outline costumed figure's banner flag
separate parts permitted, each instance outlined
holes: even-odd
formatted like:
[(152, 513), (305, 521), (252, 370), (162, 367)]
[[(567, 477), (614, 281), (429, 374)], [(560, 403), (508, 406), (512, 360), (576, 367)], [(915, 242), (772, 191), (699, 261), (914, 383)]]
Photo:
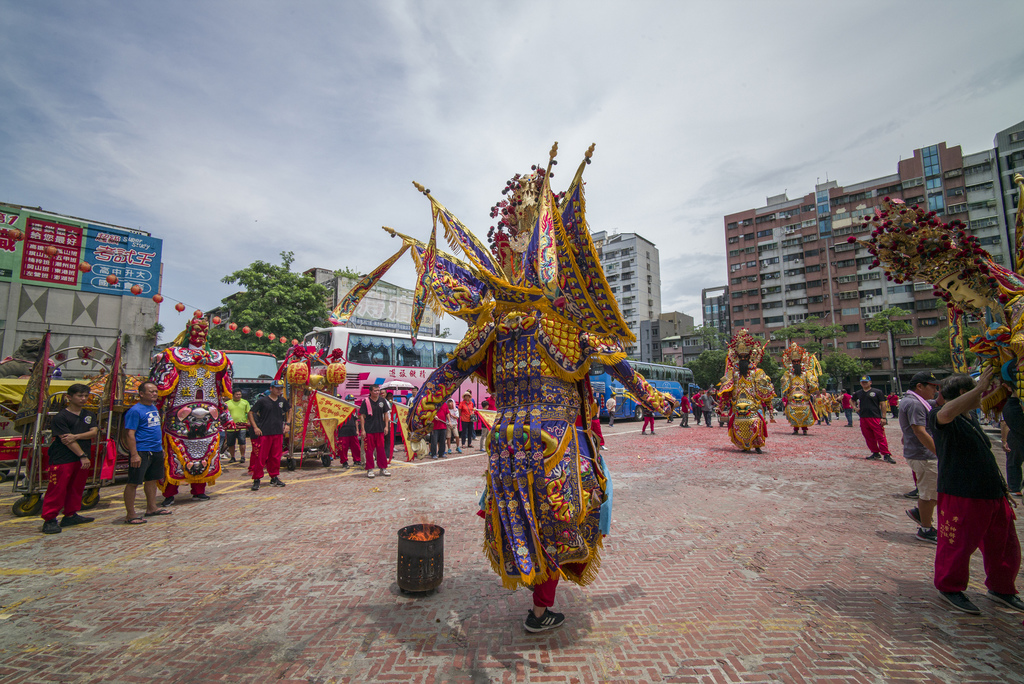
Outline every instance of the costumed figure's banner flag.
[(14, 421), (15, 428), (34, 422), (37, 416), (44, 412), (48, 396), (49, 367), (51, 348), (51, 334), (49, 330), (44, 334), (42, 348), (26, 386), (25, 391)]
[(339, 325), (346, 323), (353, 314), (364, 297), (402, 255), (408, 248), (409, 244), (403, 244), (399, 251), (361, 279), (342, 299), (332, 313), (331, 318), (332, 324)]
[(410, 438), (408, 426), (408, 417), (409, 407), (406, 405), (397, 403), (394, 405), (398, 414), (400, 430), (408, 461), (413, 460), (414, 452), (410, 446)]
[(490, 430), (492, 427), (497, 415), (496, 411), (481, 409), (476, 409), (474, 412), (486, 429)]
[(305, 437), (310, 421), (318, 421), (322, 427), (332, 451), (335, 449), (336, 429), (356, 411), (356, 406), (349, 402), (344, 401), (332, 395), (314, 390), (307, 403), (307, 408), (303, 425), (303, 450), (305, 445)]

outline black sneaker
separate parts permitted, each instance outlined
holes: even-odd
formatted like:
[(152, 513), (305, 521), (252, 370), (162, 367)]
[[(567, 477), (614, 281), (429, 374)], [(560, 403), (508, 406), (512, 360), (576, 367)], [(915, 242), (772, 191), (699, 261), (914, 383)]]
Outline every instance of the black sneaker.
[(245, 458), (243, 457), (238, 460), (239, 465), (245, 465)]
[(200, 494), (196, 494), (192, 495), (192, 499), (196, 500), (205, 501), (210, 500), (210, 496), (204, 493)]
[(867, 457), (865, 457), (865, 460), (879, 460), (881, 459), (881, 455), (877, 452), (873, 452), (872, 454)]
[(95, 518), (82, 516), (77, 513), (70, 516), (64, 516), (60, 522), (60, 526), (61, 528), (94, 522)]
[(159, 506), (164, 507), (168, 507), (174, 504), (174, 497), (166, 497), (160, 502)]
[(42, 534), (56, 534), (62, 532), (61, 526), (55, 518), (51, 520), (45, 520), (42, 529)]
[(229, 464), (233, 464), (237, 462), (236, 458), (232, 456), (228, 462)]
[(348, 463), (346, 462), (347, 463), (342, 463), (340, 466), (341, 469), (347, 469), (350, 467)]
[(906, 514), (919, 525), (921, 525), (921, 521), (919, 509), (916, 507), (910, 509), (906, 509)]
[(1024, 600), (1023, 602), (1017, 594), (1004, 594), (989, 590), (987, 594), (988, 598), (994, 601), (999, 602), (1009, 607), (1019, 611), (1024, 612)]
[(891, 464), (895, 464), (896, 462), (891, 455), (892, 454), (886, 454), (882, 457), (884, 461)]
[(553, 612), (546, 609), (544, 614), (539, 619), (534, 615), (533, 610), (529, 611), (524, 625), (526, 630), (534, 633), (541, 632), (557, 628), (563, 624), (565, 618), (563, 614)]
[(963, 592), (940, 592), (940, 595), (951, 605), (961, 611), (974, 615), (981, 615), (980, 609), (968, 599)]
[(286, 487), (285, 483), (281, 481), (278, 477), (272, 477), (270, 481), (270, 485), (277, 487)]
[(919, 526), (916, 536), (917, 539), (923, 541), (937, 544), (937, 531), (933, 528), (925, 529)]
[(904, 498), (913, 499), (919, 499), (918, 489), (916, 488), (904, 494)]
[(260, 479), (254, 479), (251, 487), (251, 491), (257, 491), (260, 489), (260, 485), (261, 483)]

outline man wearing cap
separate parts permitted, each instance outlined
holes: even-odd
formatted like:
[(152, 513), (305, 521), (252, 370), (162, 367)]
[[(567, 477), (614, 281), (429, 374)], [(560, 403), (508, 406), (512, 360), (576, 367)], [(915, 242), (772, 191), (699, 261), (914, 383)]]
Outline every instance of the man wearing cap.
[(253, 482), (251, 487), (252, 491), (259, 491), (265, 467), (271, 478), (270, 485), (281, 487), (286, 486), (279, 478), (283, 444), (284, 426), (286, 422), (290, 422), (290, 404), (282, 395), (284, 384), (282, 380), (274, 380), (268, 395), (260, 395), (248, 415), (248, 421), (254, 437), (249, 469)]
[(877, 460), (882, 459), (889, 463), (895, 463), (888, 446), (883, 427), (887, 422), (885, 418), (886, 401), (884, 393), (879, 390), (872, 388), (871, 378), (865, 375), (861, 377), (860, 382), (861, 388), (853, 396), (855, 407), (859, 415), (861, 431), (871, 452), (865, 460)]
[(388, 469), (388, 459), (385, 442), (385, 436), (390, 421), (391, 405), (381, 396), (380, 389), (377, 385), (372, 385), (369, 391), (369, 397), (364, 399), (360, 402), (358, 424), (359, 434), (363, 436), (365, 447), (365, 471), (368, 478), (375, 478), (374, 467), (374, 460), (381, 476), (390, 477), (391, 473)]
[(918, 506), (906, 511), (907, 515), (919, 525), (916, 538), (924, 542), (937, 543), (937, 534), (931, 522), (937, 501), (938, 462), (933, 437), (927, 430), (928, 416), (932, 408), (939, 380), (932, 373), (922, 371), (914, 375), (910, 383), (910, 388), (899, 403), (898, 416), (902, 433), (903, 455), (913, 471), (918, 491)]

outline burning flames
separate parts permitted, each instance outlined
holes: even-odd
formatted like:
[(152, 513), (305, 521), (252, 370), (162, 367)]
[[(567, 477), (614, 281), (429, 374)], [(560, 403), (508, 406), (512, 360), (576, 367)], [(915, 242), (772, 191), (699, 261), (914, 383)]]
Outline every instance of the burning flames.
[(407, 539), (414, 541), (432, 541), (440, 537), (441, 532), (440, 528), (434, 525), (427, 523), (420, 525), (420, 530), (412, 533), (408, 535)]

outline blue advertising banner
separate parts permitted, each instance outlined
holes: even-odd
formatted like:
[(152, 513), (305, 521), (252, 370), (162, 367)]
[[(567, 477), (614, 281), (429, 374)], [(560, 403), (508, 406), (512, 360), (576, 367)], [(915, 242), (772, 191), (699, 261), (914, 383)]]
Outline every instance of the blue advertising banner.
[[(139, 296), (151, 296), (157, 293), (159, 285), (162, 241), (155, 237), (131, 233), (88, 223), (85, 238), (85, 251), (81, 258), (92, 265), (92, 270), (81, 277), (81, 291), (111, 294), (126, 294), (134, 284), (143, 288)], [(118, 278), (117, 285), (110, 285), (105, 278), (112, 274)]]

